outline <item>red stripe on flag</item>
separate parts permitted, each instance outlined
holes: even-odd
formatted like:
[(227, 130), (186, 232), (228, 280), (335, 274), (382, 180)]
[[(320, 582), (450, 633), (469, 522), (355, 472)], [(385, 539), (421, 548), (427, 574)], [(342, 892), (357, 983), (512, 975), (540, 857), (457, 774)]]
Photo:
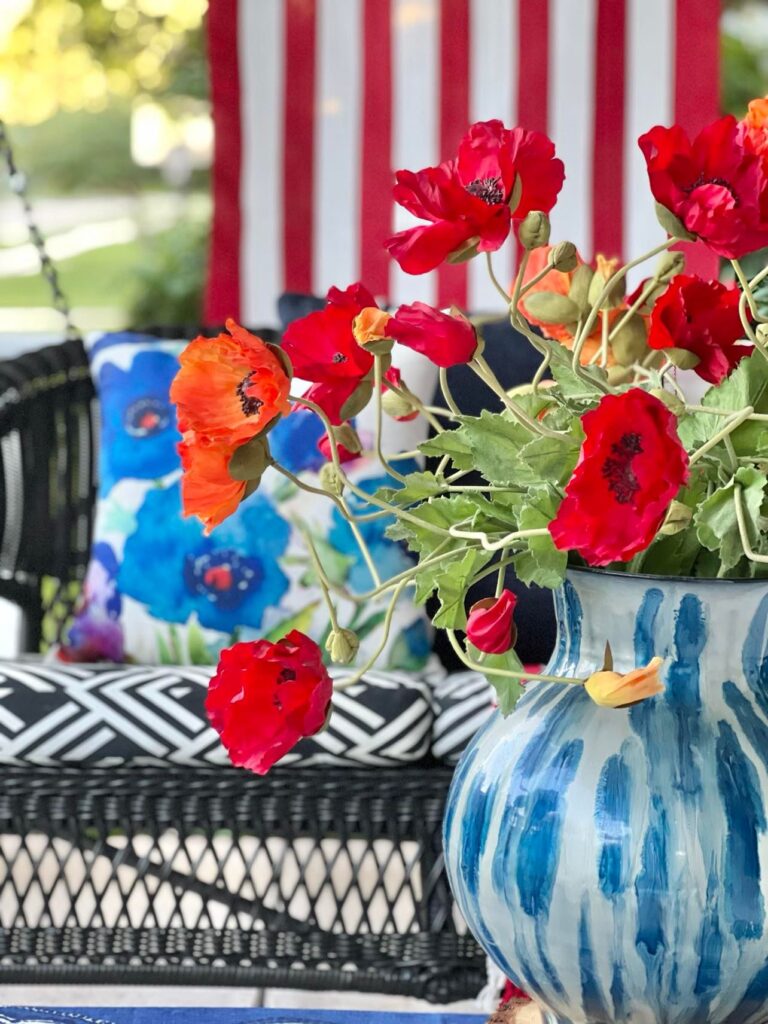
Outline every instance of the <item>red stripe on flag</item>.
[(550, 8), (549, 0), (518, 0), (518, 80), (517, 84), (518, 106), (516, 123), (526, 129), (547, 132), (548, 127), (549, 73), (549, 36)]
[[(440, 80), (439, 84), (440, 136), (440, 161), (453, 158), (456, 154), (459, 142), (469, 126), (469, 83), (470, 23), (469, 0), (441, 0), (440, 11)], [(466, 309), (468, 295), (466, 264), (455, 265), (443, 264), (438, 268), (437, 295), (438, 306), (445, 307), (453, 303)]]
[(597, 15), (597, 59), (595, 65), (595, 102), (592, 191), (593, 211), (593, 251), (610, 256), (621, 256), (623, 252), (624, 120), (625, 0), (598, 0)]
[(215, 133), (212, 184), (214, 208), (209, 251), (209, 260), (204, 310), (205, 323), (222, 323), (229, 317), (240, 319), (240, 183), (242, 154), (240, 116), (240, 89), (238, 55), (238, 0), (215, 0), (210, 4), (207, 22), (211, 98)]
[(384, 247), (385, 240), (392, 233), (393, 211), (393, 177), (391, 147), (392, 119), (392, 32), (390, 0), (365, 3), (363, 28), (364, 84), (361, 159), (361, 279), (375, 296), (388, 296), (390, 258)]
[[(675, 19), (674, 118), (690, 135), (694, 135), (719, 115), (719, 38), (720, 0), (676, 0)], [(701, 243), (680, 245), (686, 253), (686, 270), (707, 277), (718, 276), (719, 258)]]
[(316, 0), (284, 0), (285, 32), (283, 190), (283, 240), (284, 280), (287, 291), (312, 292), (314, 138), (316, 9)]

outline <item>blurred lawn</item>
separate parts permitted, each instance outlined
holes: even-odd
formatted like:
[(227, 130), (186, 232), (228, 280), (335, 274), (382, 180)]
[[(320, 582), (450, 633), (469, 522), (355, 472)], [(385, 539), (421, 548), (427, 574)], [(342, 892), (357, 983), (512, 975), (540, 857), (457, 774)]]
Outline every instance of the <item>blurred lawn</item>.
[[(62, 288), (72, 306), (105, 306), (128, 309), (133, 305), (139, 283), (137, 271), (146, 243), (138, 240), (93, 250), (58, 262), (57, 267)], [(50, 306), (51, 300), (48, 286), (39, 273), (31, 275), (0, 278), (0, 307), (31, 307)]]

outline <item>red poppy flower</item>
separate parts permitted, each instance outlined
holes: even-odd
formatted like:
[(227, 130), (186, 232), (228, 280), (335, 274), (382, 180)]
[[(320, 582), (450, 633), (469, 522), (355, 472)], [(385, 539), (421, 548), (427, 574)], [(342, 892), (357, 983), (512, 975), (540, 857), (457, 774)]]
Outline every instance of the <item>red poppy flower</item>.
[(716, 281), (708, 281), (696, 276), (677, 274), (655, 304), (651, 314), (648, 344), (653, 349), (681, 348), (693, 353), (700, 359), (694, 371), (710, 384), (717, 384), (730, 373), (743, 357), (751, 352), (752, 346), (742, 340), (744, 332), (739, 313), (740, 291), (734, 287), (728, 287)]
[(585, 435), (579, 460), (555, 519), (548, 526), (555, 544), (561, 550), (576, 550), (590, 565), (606, 565), (613, 561), (627, 561), (650, 544), (662, 523), (668, 506), (688, 477), (688, 457), (677, 436), (675, 416), (662, 401), (640, 389), (634, 388), (622, 394), (604, 396), (597, 407), (581, 417)]
[(208, 440), (188, 431), (178, 446), (183, 472), (181, 487), (183, 510), (185, 516), (197, 516), (205, 526), (205, 533), (209, 534), (213, 528), (235, 512), (244, 496), (246, 483), (232, 479), (228, 471), (228, 464), (236, 448), (223, 443)]
[(415, 172), (401, 170), (397, 172), (394, 196), (397, 203), (418, 218), (430, 222), (398, 233), (384, 244), (405, 272), (417, 274), (432, 270), (452, 254), (477, 246), (477, 251), (496, 251), (510, 233), (512, 219), (520, 220), (533, 209), (550, 212), (564, 181), (563, 163), (555, 157), (554, 145), (545, 135), (517, 127), (508, 131), (498, 119), (474, 124), (460, 143), (456, 159)]
[(466, 635), (469, 641), (479, 650), (488, 654), (501, 654), (513, 647), (516, 637), (516, 630), (513, 620), (517, 599), (513, 593), (505, 589), (498, 598), (486, 598), (473, 603), (467, 619)]
[(220, 737), (233, 764), (263, 775), (302, 738), (313, 735), (323, 727), (328, 716), (332, 693), (332, 681), (322, 661), (322, 654), (317, 644), (299, 631), (293, 630), (276, 643), (265, 640), (238, 643), (221, 653), (216, 674), (211, 679), (205, 704), (209, 721)]
[(288, 398), (290, 378), (280, 357), (273, 348), (231, 320), (225, 324), (230, 335), (222, 334), (212, 339), (197, 337), (185, 348), (180, 357), (180, 368), (171, 386), (170, 398), (178, 407), (179, 429), (183, 434), (191, 430), (198, 436), (233, 446), (246, 442), (259, 433), (276, 417), (291, 412)]
[(471, 361), (477, 348), (477, 337), (474, 327), (463, 317), (442, 312), (422, 302), (400, 306), (389, 322), (387, 328), (389, 336), (397, 342), (425, 355), (436, 365), (446, 368)]
[(353, 284), (343, 291), (333, 287), (328, 291), (326, 307), (291, 323), (284, 333), (283, 349), (289, 357), (296, 375), (308, 381), (330, 385), (348, 384), (350, 380), (359, 381), (368, 374), (373, 365), (373, 356), (360, 345), (353, 334), (353, 322), (360, 312), (367, 307), (376, 307), (375, 298), (360, 284)]
[(738, 258), (768, 244), (768, 178), (761, 159), (748, 139), (746, 127), (727, 115), (707, 126), (691, 143), (682, 128), (656, 126), (638, 140), (647, 165), (651, 189), (656, 200), (674, 214), (689, 232), (703, 240), (715, 253), (727, 258)]

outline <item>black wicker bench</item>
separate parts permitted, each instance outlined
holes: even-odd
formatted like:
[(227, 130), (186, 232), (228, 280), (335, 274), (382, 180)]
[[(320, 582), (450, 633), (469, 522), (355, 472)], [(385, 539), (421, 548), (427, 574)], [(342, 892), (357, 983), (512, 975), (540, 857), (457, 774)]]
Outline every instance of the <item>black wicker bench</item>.
[[(279, 770), (262, 779), (232, 768), (124, 767), (119, 769), (16, 767), (0, 766), (0, 982), (215, 984), (387, 992), (445, 1002), (474, 995), (484, 983), (484, 956), (456, 914), (443, 873), (440, 833), (443, 807), (452, 769), (428, 761), (408, 768)], [(94, 506), (97, 406), (82, 343), (71, 341), (0, 363), (0, 594), (23, 608), (26, 649), (38, 648), (46, 611), (65, 606), (87, 566)]]

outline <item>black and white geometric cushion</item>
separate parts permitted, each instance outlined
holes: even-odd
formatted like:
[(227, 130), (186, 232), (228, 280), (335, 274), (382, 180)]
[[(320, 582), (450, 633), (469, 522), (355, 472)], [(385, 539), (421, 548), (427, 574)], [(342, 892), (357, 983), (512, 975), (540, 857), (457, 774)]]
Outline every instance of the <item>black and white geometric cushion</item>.
[(436, 759), (449, 763), (456, 763), (471, 739), (494, 711), (496, 700), (495, 692), (485, 676), (477, 672), (469, 671), (451, 674), (433, 689), (433, 703), (435, 710), (431, 753)]
[[(226, 765), (229, 761), (216, 733), (208, 725), (203, 703), (214, 667), (165, 667), (73, 665), (38, 662), (0, 662), (0, 764), (115, 766), (129, 764)], [(413, 763), (428, 754), (434, 716), (429, 685), (406, 674), (369, 672), (358, 685), (333, 694), (334, 711), (329, 727), (317, 736), (303, 741), (280, 763), (301, 767), (320, 764), (381, 766)], [(347, 671), (334, 666), (332, 676), (342, 678)]]

